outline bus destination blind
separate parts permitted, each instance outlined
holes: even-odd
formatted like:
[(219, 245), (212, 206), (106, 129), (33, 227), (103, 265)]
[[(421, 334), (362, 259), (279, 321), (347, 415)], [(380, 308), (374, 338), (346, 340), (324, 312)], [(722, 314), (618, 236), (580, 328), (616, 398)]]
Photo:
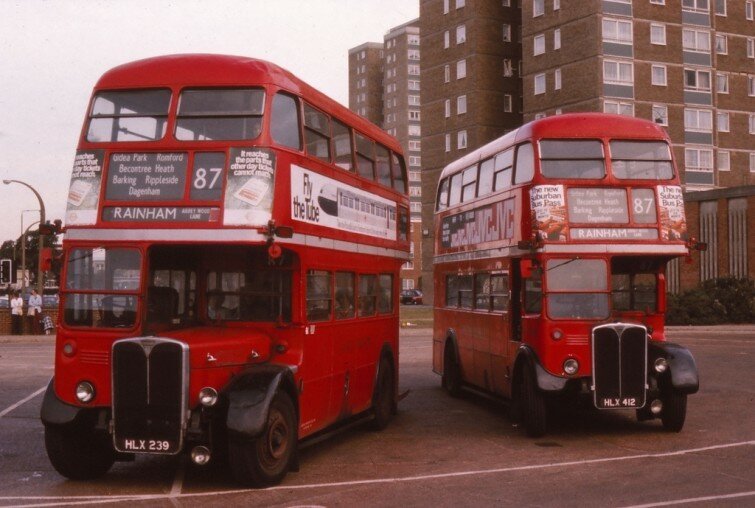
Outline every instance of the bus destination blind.
[(179, 200), (183, 198), (188, 162), (188, 153), (115, 153), (110, 156), (106, 189), (106, 199), (117, 201), (164, 201)]

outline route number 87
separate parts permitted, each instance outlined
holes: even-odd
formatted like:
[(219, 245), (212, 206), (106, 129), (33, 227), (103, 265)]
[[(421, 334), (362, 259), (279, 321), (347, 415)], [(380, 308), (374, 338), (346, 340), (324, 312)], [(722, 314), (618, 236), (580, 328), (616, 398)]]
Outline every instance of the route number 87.
[(222, 168), (215, 167), (207, 169), (203, 168), (199, 168), (195, 171), (195, 175), (193, 183), (193, 187), (198, 190), (207, 189), (211, 190), (216, 188), (216, 185), (222, 172)]
[(651, 198), (633, 198), (633, 208), (635, 214), (649, 214), (654, 200)]

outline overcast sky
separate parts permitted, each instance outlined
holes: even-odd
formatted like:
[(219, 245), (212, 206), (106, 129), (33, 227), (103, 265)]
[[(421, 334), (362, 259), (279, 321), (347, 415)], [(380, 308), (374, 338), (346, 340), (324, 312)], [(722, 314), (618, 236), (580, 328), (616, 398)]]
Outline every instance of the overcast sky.
[[(218, 53), (256, 57), (277, 63), (343, 104), (348, 106), (348, 49), (368, 41), (381, 42), (388, 29), (418, 17), (419, 0), (0, 0), (0, 179), (15, 179), (27, 182), (39, 191), (44, 201), (48, 219), (63, 218), (72, 163), (92, 87), (102, 73), (119, 64), (151, 56), (180, 53)], [(39, 208), (33, 192), (18, 184), (0, 185), (0, 242), (21, 235), (21, 210)], [(38, 213), (24, 213), (24, 228), (38, 219)]]

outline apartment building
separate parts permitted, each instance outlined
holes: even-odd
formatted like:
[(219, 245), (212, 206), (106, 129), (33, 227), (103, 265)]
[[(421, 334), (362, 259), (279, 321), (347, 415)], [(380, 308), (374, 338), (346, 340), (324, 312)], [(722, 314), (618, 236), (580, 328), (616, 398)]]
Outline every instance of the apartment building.
[(432, 302), (433, 213), (438, 178), (444, 166), (479, 146), (521, 125), (521, 81), (519, 76), (521, 56), (520, 31), (521, 11), (514, 0), (420, 0), (420, 20), (422, 55), (421, 70), (424, 84), (421, 95), (422, 133), (422, 287), (427, 301)]
[(421, 206), (422, 199), (421, 172), (422, 162), (421, 158), (420, 39), (418, 20), (413, 20), (388, 30), (382, 43), (366, 43), (349, 50), (349, 107), (383, 128), (398, 139), (404, 149), (408, 174), (411, 214), (411, 258), (402, 269), (402, 289), (412, 289), (420, 286), (421, 267)]

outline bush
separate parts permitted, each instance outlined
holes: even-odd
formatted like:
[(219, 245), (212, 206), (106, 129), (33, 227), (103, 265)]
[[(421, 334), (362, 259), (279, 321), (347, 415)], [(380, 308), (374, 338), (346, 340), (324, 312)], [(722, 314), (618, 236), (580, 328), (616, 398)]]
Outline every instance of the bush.
[(755, 284), (752, 280), (729, 277), (708, 280), (701, 283), (697, 288), (674, 295), (669, 293), (667, 300), (667, 311), (666, 322), (670, 325), (705, 325), (729, 323), (755, 323)]

